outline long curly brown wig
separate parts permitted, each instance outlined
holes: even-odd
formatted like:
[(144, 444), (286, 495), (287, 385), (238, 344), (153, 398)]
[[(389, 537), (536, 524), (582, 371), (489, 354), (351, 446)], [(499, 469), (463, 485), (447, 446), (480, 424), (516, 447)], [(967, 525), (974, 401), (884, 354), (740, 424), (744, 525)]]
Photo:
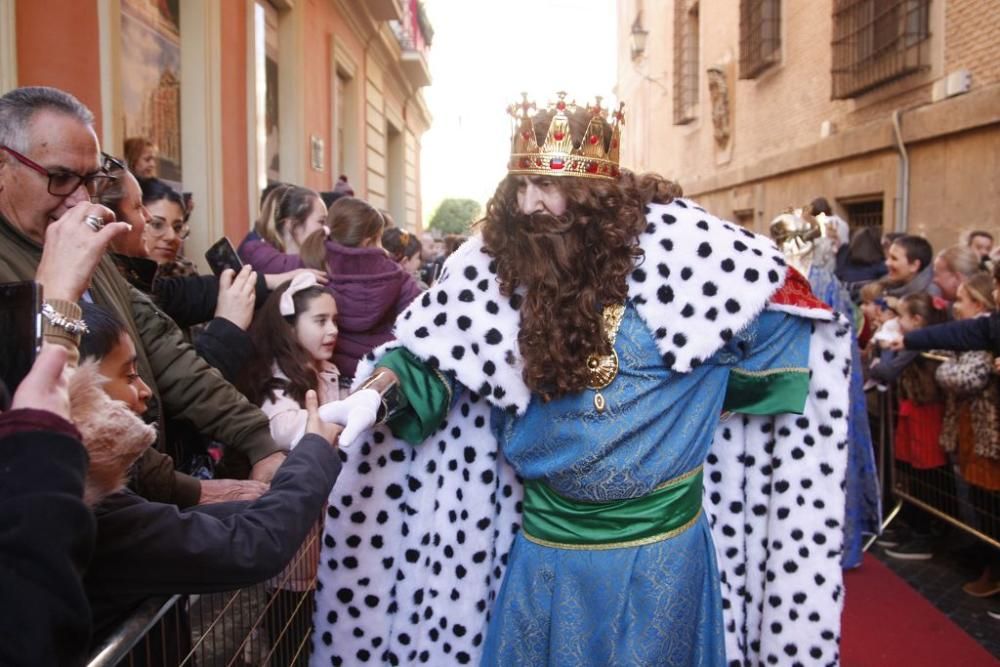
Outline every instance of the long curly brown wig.
[[(585, 390), (590, 381), (586, 360), (592, 354), (610, 354), (600, 314), (604, 305), (624, 302), (627, 296), (627, 277), (643, 257), (637, 238), (647, 225), (644, 208), (650, 202), (665, 203), (682, 194), (679, 187), (655, 174), (636, 175), (624, 171), (618, 182), (563, 176), (554, 179), (567, 199), (567, 211), (561, 216), (522, 213), (517, 203), (518, 176), (509, 176), (502, 181), (488, 204), (481, 226), (486, 252), (495, 259), (501, 292), (507, 296), (521, 293), (519, 346), (524, 363), (523, 379), (528, 387), (548, 399)], [(578, 143), (586, 125), (571, 118), (571, 132)], [(549, 122), (543, 117), (534, 124), (542, 142)]]

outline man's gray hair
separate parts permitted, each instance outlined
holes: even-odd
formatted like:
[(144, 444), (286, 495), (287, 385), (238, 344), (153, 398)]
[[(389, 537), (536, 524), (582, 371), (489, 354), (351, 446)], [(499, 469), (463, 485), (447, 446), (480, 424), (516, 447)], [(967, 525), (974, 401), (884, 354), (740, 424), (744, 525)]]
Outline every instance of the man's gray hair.
[(85, 125), (92, 126), (95, 121), (92, 112), (76, 98), (67, 92), (51, 87), (22, 87), (13, 90), (0, 97), (0, 144), (19, 152), (29, 151), (27, 133), (29, 125), (35, 113), (44, 110), (54, 111), (73, 117)]

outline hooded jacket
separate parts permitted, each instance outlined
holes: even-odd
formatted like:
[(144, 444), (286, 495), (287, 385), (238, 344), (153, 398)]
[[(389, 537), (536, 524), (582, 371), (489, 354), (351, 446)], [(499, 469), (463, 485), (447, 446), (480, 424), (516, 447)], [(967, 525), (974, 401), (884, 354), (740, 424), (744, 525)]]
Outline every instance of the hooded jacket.
[(173, 504), (150, 502), (121, 487), (125, 470), (155, 438), (155, 432), (119, 401), (112, 401), (103, 391), (94, 363), (78, 368), (70, 382), (71, 412), (89, 456), (85, 500), (93, 505), (97, 523), (97, 541), (83, 581), (93, 614), (95, 639), (102, 640), (124, 613), (146, 596), (225, 591), (260, 582), (276, 574), (289, 561), (316, 521), (342, 465), (335, 449), (320, 436), (308, 433), (276, 473), (268, 491), (255, 501), (226, 502), (200, 506), (183, 512)]
[(392, 331), (396, 318), (421, 291), (415, 279), (379, 247), (346, 247), (332, 240), (326, 240), (327, 267), (330, 278), (328, 285), (337, 302), (339, 332), (333, 361), (345, 376), (354, 376), (358, 361), (376, 347), (394, 338)]

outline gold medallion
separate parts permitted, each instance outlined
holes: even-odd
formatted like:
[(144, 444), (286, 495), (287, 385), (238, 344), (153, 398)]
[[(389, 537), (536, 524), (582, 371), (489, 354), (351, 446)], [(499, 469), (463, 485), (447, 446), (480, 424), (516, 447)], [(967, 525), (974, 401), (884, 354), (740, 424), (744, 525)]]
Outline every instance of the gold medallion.
[(602, 317), (606, 339), (612, 352), (607, 355), (600, 355), (594, 354), (589, 356), (586, 363), (590, 374), (590, 383), (587, 388), (595, 390), (594, 405), (597, 412), (603, 413), (607, 406), (606, 400), (600, 390), (609, 386), (617, 376), (619, 369), (619, 358), (614, 347), (615, 342), (625, 311), (625, 304), (615, 304), (604, 307)]
[(602, 389), (611, 384), (617, 375), (619, 368), (619, 359), (616, 351), (612, 348), (612, 353), (606, 356), (598, 355), (592, 355), (587, 359), (588, 368), (590, 375), (590, 383), (589, 388), (597, 390)]

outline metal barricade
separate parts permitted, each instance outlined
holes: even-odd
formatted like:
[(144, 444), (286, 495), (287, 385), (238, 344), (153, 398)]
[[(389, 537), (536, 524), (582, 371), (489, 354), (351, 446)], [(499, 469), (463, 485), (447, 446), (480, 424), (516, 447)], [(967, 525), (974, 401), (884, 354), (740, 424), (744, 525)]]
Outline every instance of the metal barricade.
[(291, 562), (280, 575), (268, 581), (231, 592), (149, 599), (132, 612), (129, 617), (91, 656), (88, 667), (109, 667), (116, 665), (131, 667), (295, 666), (308, 664), (314, 605), (313, 597), (322, 533), (322, 520), (316, 524)]
[[(955, 456), (951, 456), (947, 464), (938, 468), (918, 469), (898, 460), (895, 455), (895, 428), (898, 415), (898, 399), (891, 388), (879, 396), (878, 435), (878, 469), (883, 488), (891, 489), (894, 505), (884, 518), (883, 529), (896, 519), (904, 503), (912, 505), (962, 530), (995, 548), (1000, 548), (1000, 492), (992, 491), (970, 483), (963, 478)], [(866, 551), (874, 543), (877, 537), (873, 536), (865, 545)]]

